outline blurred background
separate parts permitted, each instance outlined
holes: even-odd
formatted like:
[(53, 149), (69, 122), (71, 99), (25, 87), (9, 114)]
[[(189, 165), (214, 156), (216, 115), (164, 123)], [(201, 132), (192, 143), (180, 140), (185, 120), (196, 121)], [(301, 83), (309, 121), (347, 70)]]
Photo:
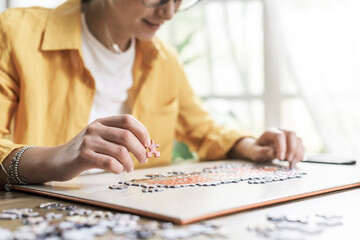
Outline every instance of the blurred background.
[[(360, 156), (360, 0), (204, 0), (189, 10), (177, 14), (174, 20), (163, 26), (158, 35), (175, 46), (178, 50), (193, 88), (203, 99), (206, 107), (220, 124), (233, 128), (244, 128), (250, 130), (257, 136), (267, 128), (275, 126), (296, 131), (303, 140), (307, 153), (332, 153), (347, 156)], [(10, 7), (40, 6), (54, 8), (65, 0), (1, 0), (0, 5), (0, 12)], [(181, 143), (177, 143), (173, 159), (193, 157)]]

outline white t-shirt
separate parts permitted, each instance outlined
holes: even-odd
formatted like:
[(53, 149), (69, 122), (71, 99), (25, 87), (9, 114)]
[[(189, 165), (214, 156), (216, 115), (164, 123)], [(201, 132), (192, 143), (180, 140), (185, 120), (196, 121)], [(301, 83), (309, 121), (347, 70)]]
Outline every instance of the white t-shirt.
[(83, 56), (85, 65), (91, 73), (95, 80), (96, 90), (93, 103), (90, 114), (89, 123), (90, 123), (99, 118), (117, 115), (123, 113), (129, 113), (129, 112), (124, 103), (128, 97), (127, 91), (132, 87), (133, 81), (132, 70), (135, 58), (135, 39), (131, 39), (131, 44), (128, 50), (119, 54), (113, 52), (108, 49), (92, 35), (87, 26), (84, 13), (82, 16), (82, 44)]
[[(87, 26), (84, 13), (82, 16), (82, 45), (84, 64), (91, 73), (95, 80), (96, 91), (88, 122), (90, 123), (99, 118), (117, 115), (123, 113), (129, 113), (129, 111), (124, 104), (128, 97), (128, 89), (132, 87), (133, 81), (132, 70), (135, 58), (135, 39), (132, 39), (130, 47), (127, 51), (120, 53), (115, 53), (111, 51), (104, 46), (92, 35)], [(96, 169), (90, 169), (81, 174), (85, 174), (102, 172), (104, 170)]]

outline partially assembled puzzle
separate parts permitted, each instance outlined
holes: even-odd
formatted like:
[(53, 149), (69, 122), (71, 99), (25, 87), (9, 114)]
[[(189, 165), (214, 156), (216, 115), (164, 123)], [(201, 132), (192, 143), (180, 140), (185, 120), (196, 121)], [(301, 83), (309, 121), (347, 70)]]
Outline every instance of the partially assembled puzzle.
[(120, 190), (128, 188), (130, 186), (137, 186), (142, 187), (142, 192), (159, 192), (167, 188), (193, 187), (200, 186), (216, 186), (222, 184), (236, 183), (245, 181), (249, 184), (262, 184), (271, 182), (282, 181), (295, 178), (300, 178), (307, 173), (297, 170), (290, 170), (287, 168), (279, 166), (268, 166), (239, 163), (235, 163), (233, 164), (228, 164), (216, 165), (212, 167), (208, 167), (204, 168), (200, 171), (187, 173), (183, 172), (169, 172), (166, 174), (149, 174), (144, 176), (147, 178), (138, 179), (134, 179), (127, 181), (120, 182), (116, 185), (109, 186), (110, 189), (118, 189)]
[[(187, 224), (217, 216), (264, 207), (271, 205), (349, 188), (360, 185), (360, 177), (358, 168), (344, 166), (298, 163), (294, 170), (288, 170), (286, 162), (275, 161), (267, 164), (258, 164), (242, 160), (222, 160), (220, 161), (196, 162), (145, 169), (141, 169), (128, 173), (119, 174), (107, 173), (87, 175), (82, 175), (65, 182), (52, 182), (41, 185), (17, 185), (13, 187), (18, 190), (71, 200), (108, 208), (181, 224)], [(123, 190), (112, 190), (108, 187)]]

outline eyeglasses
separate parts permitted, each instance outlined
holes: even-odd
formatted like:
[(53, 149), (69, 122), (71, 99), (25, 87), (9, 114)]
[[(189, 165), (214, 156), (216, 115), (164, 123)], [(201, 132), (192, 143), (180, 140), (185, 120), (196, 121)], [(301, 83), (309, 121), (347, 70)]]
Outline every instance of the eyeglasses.
[[(193, 6), (201, 0), (173, 0), (178, 11), (182, 11), (187, 9)], [(158, 7), (167, 4), (167, 3), (172, 0), (142, 0), (143, 5), (147, 7)]]

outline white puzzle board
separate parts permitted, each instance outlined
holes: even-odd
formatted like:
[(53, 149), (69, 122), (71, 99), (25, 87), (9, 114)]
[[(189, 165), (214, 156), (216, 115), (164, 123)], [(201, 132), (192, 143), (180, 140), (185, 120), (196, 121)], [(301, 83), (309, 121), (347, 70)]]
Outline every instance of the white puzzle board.
[(177, 188), (166, 188), (163, 192), (143, 193), (141, 187), (132, 186), (123, 190), (112, 190), (108, 187), (121, 181), (144, 178), (146, 174), (165, 174), (172, 171), (181, 171), (187, 173), (201, 170), (206, 167), (212, 167), (218, 165), (236, 163), (250, 163), (244, 161), (226, 160), (220, 161), (202, 162), (139, 170), (129, 173), (124, 173), (117, 175), (110, 173), (105, 173), (90, 175), (82, 175), (66, 182), (50, 182), (44, 185), (35, 185), (15, 186), (16, 190), (32, 192), (108, 208), (181, 224), (186, 224), (222, 215), (288, 201), (352, 187), (360, 186), (360, 172), (357, 166), (339, 166), (320, 164), (299, 163), (296, 168), (307, 173), (304, 177), (261, 184), (250, 184), (246, 181), (205, 187), (201, 186)]

